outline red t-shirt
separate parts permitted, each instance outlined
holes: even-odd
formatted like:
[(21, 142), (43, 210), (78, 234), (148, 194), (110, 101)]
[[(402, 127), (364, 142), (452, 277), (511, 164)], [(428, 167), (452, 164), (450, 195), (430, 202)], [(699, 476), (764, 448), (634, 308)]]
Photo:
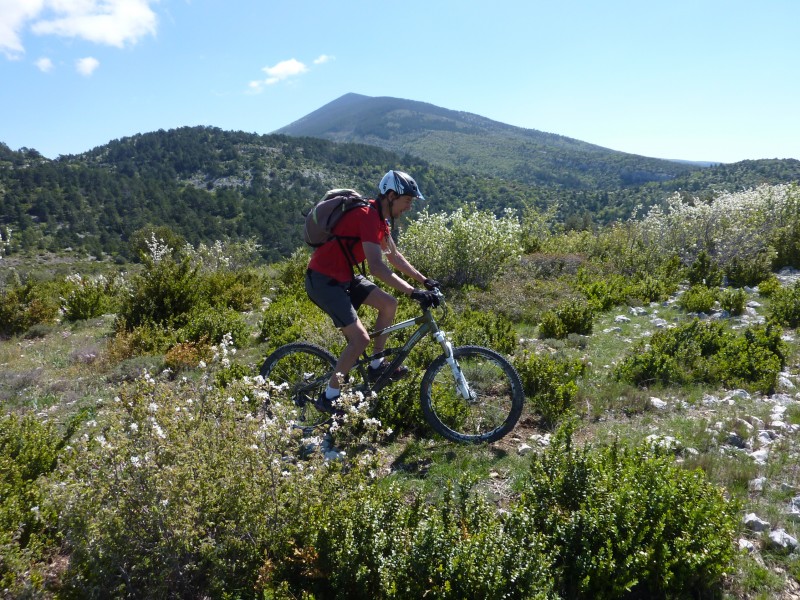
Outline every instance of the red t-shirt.
[(333, 232), (338, 236), (356, 239), (334, 239), (327, 242), (315, 250), (307, 268), (328, 276), (340, 282), (350, 281), (353, 277), (353, 268), (339, 243), (351, 249), (352, 255), (357, 264), (363, 262), (365, 258), (362, 242), (369, 242), (381, 245), (383, 241), (389, 234), (389, 228), (387, 223), (381, 219), (374, 200), (370, 200), (371, 207), (362, 207), (351, 210), (344, 215), (334, 228)]

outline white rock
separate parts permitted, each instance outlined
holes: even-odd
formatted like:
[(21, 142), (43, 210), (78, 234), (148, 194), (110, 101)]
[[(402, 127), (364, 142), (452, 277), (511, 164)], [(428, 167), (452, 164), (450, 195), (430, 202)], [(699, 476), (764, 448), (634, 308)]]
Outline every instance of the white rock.
[(784, 391), (791, 391), (796, 389), (796, 386), (791, 379), (783, 375), (778, 377), (777, 386), (778, 389)]
[(517, 451), (520, 456), (523, 456), (529, 454), (533, 452), (533, 447), (528, 444), (523, 444), (519, 446)]
[(744, 526), (753, 531), (759, 532), (764, 531), (770, 528), (770, 523), (764, 520), (759, 517), (754, 513), (749, 513), (744, 516), (743, 521)]
[(603, 330), (604, 335), (605, 334), (612, 333), (621, 333), (622, 329), (619, 327), (611, 327), (613, 328), (608, 328)]
[(641, 307), (630, 307), (629, 312), (630, 310), (630, 313), (636, 316), (643, 316), (648, 314), (648, 312), (645, 308)]
[(737, 418), (735, 422), (745, 428), (748, 432), (752, 432), (754, 428), (754, 426), (749, 422), (744, 419), (740, 418)]
[(769, 456), (769, 450), (765, 449), (760, 449), (753, 452), (748, 455), (758, 464), (765, 464)]
[(800, 522), (800, 509), (793, 506), (786, 510), (785, 517), (786, 515), (787, 520), (795, 522)]
[(759, 477), (750, 481), (748, 486), (750, 491), (755, 492), (759, 492), (763, 491), (766, 485), (767, 481), (767, 477)]
[(668, 408), (668, 403), (656, 397), (652, 397), (649, 399), (650, 405), (659, 410), (664, 410)]
[(740, 551), (749, 553), (753, 553), (755, 550), (755, 545), (750, 541), (741, 537), (738, 541), (738, 546)]
[(623, 315), (619, 315), (615, 317), (614, 322), (617, 323), (628, 323), (632, 320), (628, 317)]
[(665, 319), (660, 318), (656, 318), (651, 321), (651, 322), (654, 327), (661, 329), (667, 327), (668, 323)]
[(770, 545), (777, 549), (792, 550), (798, 547), (798, 543), (797, 539), (788, 534), (784, 529), (777, 529), (770, 532), (769, 537), (769, 541)]

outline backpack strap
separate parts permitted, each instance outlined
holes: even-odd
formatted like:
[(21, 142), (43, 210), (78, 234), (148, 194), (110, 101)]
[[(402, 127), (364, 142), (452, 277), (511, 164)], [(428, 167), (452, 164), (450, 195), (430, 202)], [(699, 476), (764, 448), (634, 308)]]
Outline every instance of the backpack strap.
[[(343, 254), (350, 265), (353, 272), (353, 277), (356, 277), (355, 269), (357, 268), (361, 275), (366, 278), (366, 270), (365, 261), (358, 263), (355, 259), (353, 251), (355, 244), (361, 241), (360, 238), (353, 236), (342, 236), (331, 233), (331, 238), (336, 240)], [(366, 208), (377, 210), (380, 218), (382, 216), (379, 204), (367, 201)], [(343, 240), (350, 242), (346, 244)]]

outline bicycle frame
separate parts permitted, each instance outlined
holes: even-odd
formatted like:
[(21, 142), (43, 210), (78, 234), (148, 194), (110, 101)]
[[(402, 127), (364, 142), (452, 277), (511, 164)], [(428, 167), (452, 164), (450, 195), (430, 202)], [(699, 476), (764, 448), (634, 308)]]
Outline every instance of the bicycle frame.
[[(365, 350), (362, 358), (355, 365), (362, 377), (367, 392), (373, 391), (378, 392), (392, 382), (391, 375), (405, 360), (413, 348), (427, 335), (431, 335), (441, 346), (447, 361), (453, 372), (459, 391), (463, 398), (467, 399), (471, 398), (471, 393), (458, 365), (454, 359), (452, 345), (441, 330), (429, 309), (425, 309), (421, 316), (406, 320), (369, 334), (371, 339), (384, 335), (388, 335), (415, 325), (420, 325), (412, 334), (408, 341), (401, 347), (389, 348), (369, 356)], [(367, 371), (367, 366), (369, 362), (377, 358), (390, 356), (397, 355), (391, 362), (389, 366), (377, 380), (370, 384)]]

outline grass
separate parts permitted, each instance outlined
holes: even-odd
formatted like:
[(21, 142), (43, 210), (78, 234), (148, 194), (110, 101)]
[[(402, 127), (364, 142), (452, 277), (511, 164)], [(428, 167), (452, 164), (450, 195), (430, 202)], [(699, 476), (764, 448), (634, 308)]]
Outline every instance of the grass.
[[(683, 449), (675, 455), (687, 468), (703, 470), (709, 479), (741, 503), (743, 513), (754, 512), (799, 538), (800, 525), (784, 517), (789, 500), (800, 494), (800, 442), (788, 435), (770, 445), (770, 459), (766, 465), (756, 465), (745, 450), (734, 449), (724, 443), (730, 432), (746, 433), (745, 422), (770, 421), (771, 406), (758, 396), (710, 405), (703, 402), (706, 394), (724, 398), (727, 391), (702, 387), (640, 389), (611, 379), (609, 373), (627, 351), (658, 329), (652, 320), (659, 318), (668, 326), (690, 318), (674, 304), (652, 304), (637, 312), (621, 306), (597, 315), (592, 336), (556, 340), (536, 340), (535, 315), (568, 295), (569, 277), (561, 274), (555, 279), (531, 280), (517, 274), (500, 279), (491, 293), (472, 289), (453, 296), (452, 304), (501, 311), (517, 318), (517, 337), (525, 340), (522, 346), (569, 359), (581, 359), (589, 366), (580, 381), (574, 409), (579, 418), (575, 439), (602, 445), (616, 440), (624, 444), (639, 444), (652, 435), (674, 437)], [(5, 412), (33, 411), (52, 422), (63, 424), (80, 411), (113, 398), (119, 384), (149, 370), (161, 370), (164, 356), (137, 356), (118, 362), (109, 359), (108, 343), (113, 331), (113, 314), (94, 319), (35, 327), (24, 335), (0, 341), (0, 400)], [(517, 451), (534, 434), (542, 434), (534, 417), (527, 411), (515, 433), (491, 446), (460, 446), (415, 435), (404, 435), (377, 449), (384, 481), (421, 490), (435, 500), (445, 483), (468, 473), (499, 506), (515, 494), (515, 483), (528, 469), (528, 460)], [(763, 552), (763, 563), (742, 554), (725, 593), (731, 598), (773, 598), (800, 576), (800, 558)], [(234, 359), (255, 374), (264, 358), (265, 346), (257, 337), (262, 311), (254, 310), (244, 315), (253, 336)], [(788, 368), (796, 373), (800, 364), (800, 343), (791, 340)], [(37, 273), (43, 276), (71, 271), (62, 262), (53, 266), (37, 263)], [(787, 409), (783, 419), (791, 425), (800, 425), (800, 405), (794, 404)], [(759, 476), (767, 477), (768, 485), (762, 492), (751, 492), (749, 482)], [(667, 402), (667, 409), (658, 409), (651, 403), (652, 396)], [(102, 270), (100, 263), (86, 263), (79, 268)], [(768, 307), (768, 301), (753, 294), (749, 297), (763, 303), (762, 314)], [(756, 541), (760, 536), (742, 531), (743, 536)], [(197, 378), (196, 370), (180, 374)]]

